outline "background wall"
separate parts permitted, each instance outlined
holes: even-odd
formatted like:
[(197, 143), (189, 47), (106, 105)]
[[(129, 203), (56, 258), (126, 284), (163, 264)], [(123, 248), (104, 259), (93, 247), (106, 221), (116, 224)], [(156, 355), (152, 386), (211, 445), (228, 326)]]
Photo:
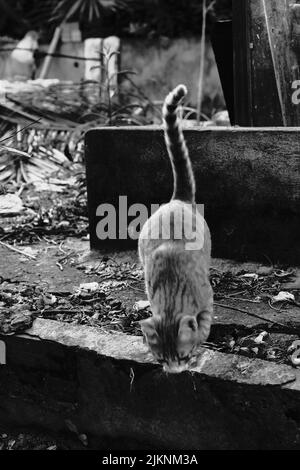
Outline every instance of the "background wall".
[[(136, 39), (122, 39), (121, 68), (136, 71), (133, 81), (142, 89), (144, 94), (151, 100), (162, 100), (170, 89), (180, 83), (186, 83), (190, 92), (190, 104), (196, 104), (198, 78), (200, 59), (200, 40), (196, 38), (188, 38), (170, 39), (166, 38), (154, 39)], [(225, 107), (221, 85), (211, 45), (208, 40), (206, 49), (204, 87), (204, 104), (203, 109), (219, 109)], [(47, 78), (57, 78), (61, 80), (68, 80), (79, 82), (84, 76), (84, 62), (79, 60), (63, 58), (53, 58)], [(0, 79), (12, 79), (11, 70), (16, 71), (16, 64), (11, 64), (12, 60), (7, 52), (0, 52)], [(83, 56), (83, 42), (63, 42), (58, 52), (66, 55)], [(41, 50), (47, 51), (47, 46), (41, 46)]]

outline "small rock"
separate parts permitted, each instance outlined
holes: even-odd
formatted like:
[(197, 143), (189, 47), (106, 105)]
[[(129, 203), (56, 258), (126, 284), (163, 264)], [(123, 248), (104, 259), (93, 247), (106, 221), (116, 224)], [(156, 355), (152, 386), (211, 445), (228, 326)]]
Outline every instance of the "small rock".
[(10, 216), (19, 215), (23, 210), (24, 209), (22, 201), (18, 195), (14, 194), (3, 194), (5, 195), (0, 195), (0, 216)]
[(265, 343), (265, 339), (268, 335), (268, 333), (264, 331), (265, 332), (260, 333), (254, 340), (254, 341), (256, 344), (260, 344)]
[(56, 296), (47, 293), (43, 295), (43, 300), (45, 305), (50, 305), (50, 306), (55, 304), (57, 301), (57, 300)]

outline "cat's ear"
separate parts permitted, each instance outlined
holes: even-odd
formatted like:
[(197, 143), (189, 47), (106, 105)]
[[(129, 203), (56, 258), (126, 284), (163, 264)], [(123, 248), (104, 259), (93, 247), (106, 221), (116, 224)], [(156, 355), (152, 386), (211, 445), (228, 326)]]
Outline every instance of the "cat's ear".
[(198, 328), (197, 319), (193, 316), (184, 316), (180, 321), (179, 327), (178, 334), (179, 339), (184, 342), (189, 340), (193, 337), (196, 332)]
[(154, 321), (153, 317), (151, 317), (147, 319), (140, 322), (142, 332), (147, 341), (147, 342), (156, 343), (158, 342), (158, 335), (156, 329), (155, 321)]

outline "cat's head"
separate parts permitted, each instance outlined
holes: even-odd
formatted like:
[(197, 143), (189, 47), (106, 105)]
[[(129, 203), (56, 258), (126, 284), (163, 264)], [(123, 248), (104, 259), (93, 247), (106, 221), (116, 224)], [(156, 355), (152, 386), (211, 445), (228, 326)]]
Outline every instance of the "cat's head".
[(195, 361), (195, 355), (198, 342), (198, 325), (196, 317), (192, 316), (183, 316), (176, 322), (167, 324), (159, 318), (151, 317), (141, 322), (141, 326), (145, 341), (148, 345), (155, 359), (162, 365), (165, 372), (174, 373), (179, 373), (189, 369)]

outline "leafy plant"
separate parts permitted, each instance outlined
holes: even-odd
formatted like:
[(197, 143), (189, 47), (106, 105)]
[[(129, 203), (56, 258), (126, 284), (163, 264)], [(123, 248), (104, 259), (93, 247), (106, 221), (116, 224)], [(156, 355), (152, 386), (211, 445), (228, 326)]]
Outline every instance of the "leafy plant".
[(60, 0), (56, 7), (54, 8), (53, 12), (54, 18), (58, 19), (62, 22), (68, 21), (71, 17), (76, 16), (80, 18), (87, 17), (89, 21), (91, 21), (96, 18), (100, 18), (101, 12), (105, 9), (115, 11), (126, 8), (128, 7), (128, 3), (124, 0), (76, 0), (74, 3), (74, 0)]

